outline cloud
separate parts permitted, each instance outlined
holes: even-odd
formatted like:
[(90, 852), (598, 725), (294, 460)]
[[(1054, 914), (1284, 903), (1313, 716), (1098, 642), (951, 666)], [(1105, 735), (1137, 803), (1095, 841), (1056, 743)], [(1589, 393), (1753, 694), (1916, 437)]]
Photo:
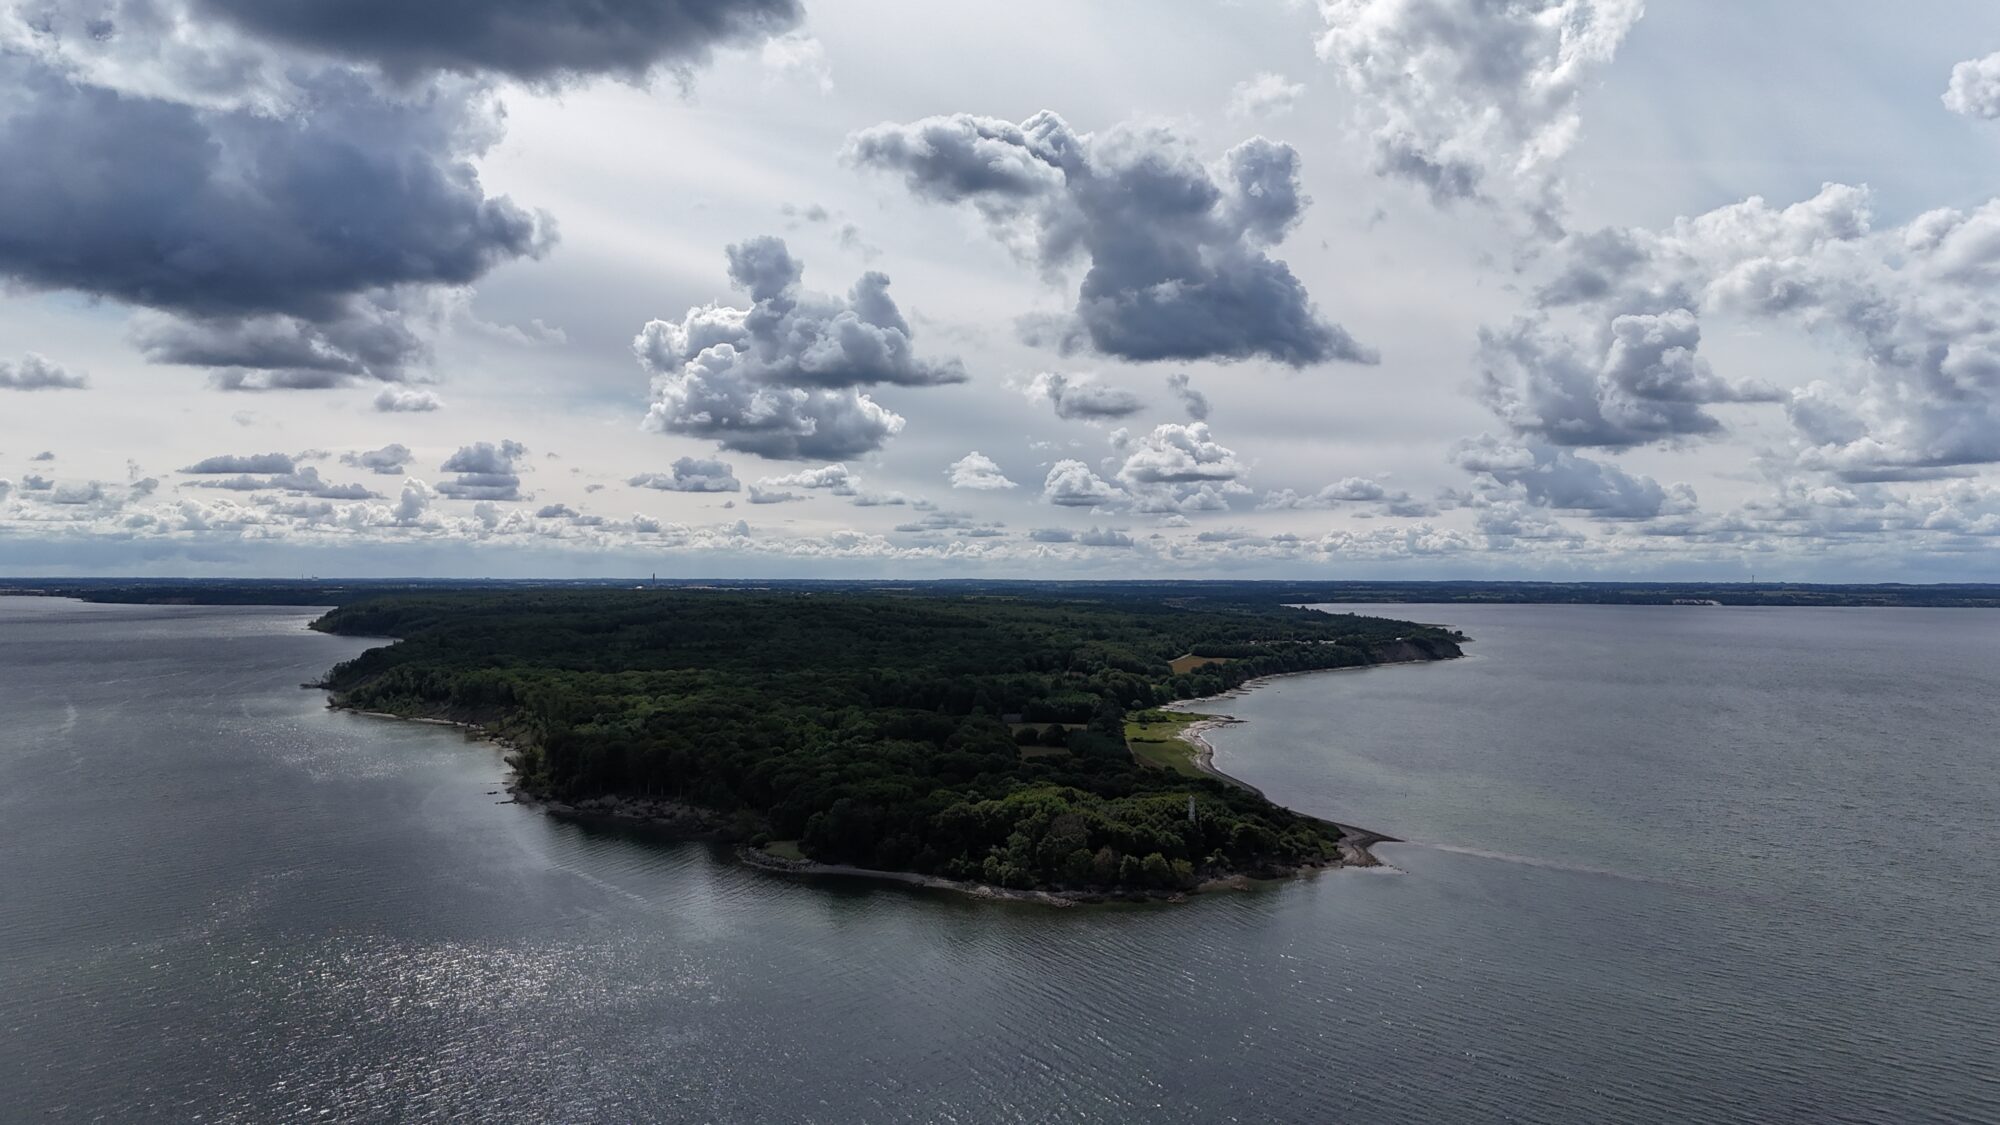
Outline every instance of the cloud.
[(1280, 116), (1291, 111), (1305, 92), (1305, 86), (1274, 72), (1264, 72), (1234, 85), (1229, 101), (1229, 114), (1241, 118), (1270, 118)]
[(1173, 495), (1176, 506), (1192, 498), (1201, 498), (1207, 508), (1211, 498), (1221, 495), (1214, 486), (1231, 485), (1245, 472), (1234, 451), (1213, 440), (1208, 425), (1204, 422), (1170, 423), (1158, 425), (1151, 432), (1133, 440), (1114, 434), (1114, 446), (1126, 454), (1117, 476), (1136, 492), (1162, 487)]
[(497, 109), (482, 91), (459, 82), (391, 93), (342, 68), (284, 67), (288, 96), (278, 105), (229, 107), (173, 100), (166, 89), (149, 93), (98, 86), (65, 66), (103, 30), (52, 18), (43, 51), (0, 51), (0, 78), (13, 93), (0, 130), (0, 251), (0, 274), (29, 289), (74, 291), (159, 311), (175, 319), (141, 325), (137, 341), (151, 359), (218, 367), (239, 386), (320, 386), (356, 378), (401, 378), (403, 366), (421, 352), (407, 323), (405, 290), (469, 284), (500, 263), (541, 254), (553, 237), (550, 225), (504, 198), (486, 195), (473, 162), (499, 135)]
[[(428, 319), (416, 298), (382, 291), (359, 295), (318, 321), (292, 315), (216, 316), (195, 318), (144, 312), (133, 319), (131, 338), (151, 363), (206, 367), (217, 387), (226, 390), (318, 390), (371, 380), (394, 382), (407, 377), (409, 367), (428, 358), (429, 350), (414, 321)], [(378, 401), (397, 401), (401, 388), (385, 388)], [(428, 396), (428, 392), (406, 392), (416, 400)]]
[(1068, 529), (1060, 528), (1037, 528), (1029, 531), (1028, 536), (1031, 541), (1042, 543), (1070, 543), (1075, 541), (1077, 537), (1076, 533)]
[(1601, 519), (1640, 520), (1692, 510), (1695, 499), (1692, 490), (1681, 484), (1667, 490), (1652, 478), (1630, 474), (1616, 466), (1543, 444), (1519, 444), (1486, 435), (1459, 443), (1452, 456), (1458, 466), (1481, 477), (1494, 502), (1520, 499), (1539, 507), (1570, 511)]
[(1257, 505), (1258, 510), (1283, 510), (1328, 509), (1353, 504), (1368, 505), (1369, 509), (1360, 514), (1406, 517), (1426, 517), (1437, 515), (1437, 505), (1415, 497), (1405, 490), (1392, 490), (1371, 478), (1350, 476), (1304, 496), (1291, 489), (1268, 492)]
[(2000, 52), (1957, 63), (1952, 70), (1948, 87), (1941, 100), (1948, 109), (1964, 116), (2000, 120)]
[(1123, 530), (1114, 528), (1100, 528), (1093, 526), (1077, 535), (1076, 542), (1082, 546), (1095, 547), (1126, 548), (1132, 547), (1134, 542), (1131, 536)]
[(796, 487), (811, 490), (825, 490), (836, 496), (856, 497), (858, 490), (859, 478), (850, 472), (844, 464), (831, 464), (815, 469), (807, 469), (779, 476), (765, 478), (759, 481), (759, 485), (767, 489), (780, 489), (788, 487)]
[(771, 75), (798, 78), (822, 95), (832, 94), (834, 87), (833, 76), (824, 46), (817, 38), (802, 32), (793, 32), (765, 40), (760, 52), (760, 61)]
[(0, 361), (0, 389), (29, 391), (57, 389), (82, 389), (88, 386), (87, 376), (79, 373), (73, 373), (36, 353), (29, 352), (18, 366)]
[(434, 393), (425, 389), (406, 387), (385, 387), (374, 397), (372, 405), (377, 412), (394, 413), (416, 413), (433, 412), (443, 408), (444, 402)]
[(1190, 419), (1197, 421), (1206, 421), (1210, 412), (1210, 405), (1205, 395), (1193, 388), (1189, 376), (1184, 373), (1175, 373), (1167, 377), (1168, 388), (1180, 400)]
[(399, 443), (392, 443), (375, 450), (343, 454), (340, 460), (345, 464), (366, 469), (374, 473), (384, 475), (401, 475), (412, 456), (411, 450)]
[(793, 502), (805, 499), (801, 494), (779, 489), (771, 489), (754, 484), (749, 487), (748, 503), (760, 505)]
[(1298, 278), (1266, 252), (1295, 226), (1307, 202), (1299, 188), (1297, 150), (1260, 137), (1240, 143), (1210, 165), (1198, 161), (1186, 140), (1163, 126), (1126, 126), (1100, 134), (1076, 134), (1058, 115), (1044, 110), (1020, 124), (962, 113), (863, 129), (850, 136), (843, 158), (858, 166), (900, 174), (909, 190), (922, 200), (974, 206), (1001, 240), (1052, 277), (1074, 261), (1088, 261), (1074, 311), (1074, 327), (1099, 352), (1131, 360), (1268, 358), (1298, 367), (1334, 360), (1375, 363), (1375, 353), (1320, 316)]
[(44, 450), (32, 456), (30, 460), (36, 462), (49, 462), (55, 460), (56, 456), (52, 451)]
[(1616, 315), (1602, 326), (1595, 345), (1587, 350), (1551, 330), (1545, 319), (1522, 318), (1503, 330), (1480, 331), (1480, 399), (1514, 430), (1557, 445), (1615, 449), (1715, 435), (1723, 425), (1702, 407), (1715, 403), (1776, 402), (1784, 396), (1775, 386), (1724, 381), (1697, 352), (1702, 334), (1694, 312), (1679, 307), (1662, 313)]
[(576, 517), (579, 513), (566, 505), (558, 503), (541, 506), (535, 513), (536, 519), (563, 519)]
[(378, 494), (358, 484), (336, 484), (322, 479), (316, 467), (304, 466), (288, 472), (274, 473), (268, 476), (255, 476), (244, 473), (233, 476), (191, 482), (194, 487), (217, 489), (239, 492), (276, 491), (328, 500), (363, 500), (377, 498)]
[(1420, 185), (1438, 204), (1485, 199), (1521, 208), (1536, 227), (1553, 232), (1562, 210), (1559, 164), (1581, 134), (1578, 100), (1641, 16), (1642, 0), (1524, 0), (1504, 3), (1445, 0), (1319, 0), (1325, 27), (1316, 47), (1354, 97), (1355, 114), (1372, 135), (1378, 173)]
[(1049, 403), (1060, 419), (1092, 421), (1125, 417), (1143, 410), (1144, 403), (1132, 392), (1100, 384), (1094, 375), (1070, 376), (1055, 372), (1043, 372), (1036, 375), (1023, 389), (1030, 401)]
[(527, 453), (526, 446), (512, 440), (504, 440), (498, 444), (479, 442), (460, 448), (439, 467), (442, 472), (459, 474), (452, 480), (437, 484), (436, 493), (454, 499), (509, 501), (522, 499), (519, 487), (520, 481), (515, 462)]
[(641, 473), (628, 478), (628, 485), (666, 491), (706, 493), (739, 491), (741, 487), (729, 463), (714, 459), (700, 459), (692, 457), (682, 457), (674, 460), (669, 473)]
[[(1785, 398), (1767, 387), (1719, 382), (1693, 355), (1693, 317), (1725, 316), (1742, 322), (1788, 324), (1841, 358), (1816, 369), (1812, 385), (1790, 390), (1796, 464), (1857, 479), (1953, 475), (1963, 466), (2000, 463), (2000, 257), (2000, 198), (1969, 210), (1941, 209), (1920, 214), (1900, 227), (1876, 230), (1868, 189), (1829, 183), (1812, 197), (1779, 208), (1756, 196), (1655, 229), (1625, 228), (1569, 237), (1559, 249), (1560, 273), (1537, 294), (1544, 308), (1569, 307), (1590, 320), (1600, 359), (1575, 360), (1567, 345), (1529, 338), (1529, 350), (1552, 362), (1535, 381), (1516, 371), (1488, 381), (1488, 398), (1512, 425), (1555, 442), (1624, 444), (1705, 425), (1701, 402)], [(1559, 361), (1601, 367), (1594, 383), (1576, 371), (1550, 378)]]
[(296, 461), (291, 455), (275, 453), (240, 455), (220, 455), (208, 458), (183, 468), (181, 472), (194, 475), (255, 474), (288, 474), (296, 470)]
[(1128, 498), (1122, 489), (1098, 476), (1083, 462), (1071, 459), (1058, 461), (1051, 469), (1045, 480), (1042, 499), (1051, 504), (1066, 507), (1106, 507), (1122, 502)]
[(601, 73), (641, 81), (656, 67), (683, 73), (705, 62), (714, 48), (747, 45), (791, 30), (802, 18), (798, 0), (426, 0), (422, 3), (355, 5), (317, 0), (196, 0), (197, 11), (225, 19), (257, 36), (292, 47), (376, 66), (402, 81), (437, 72), (502, 75), (542, 85)]
[(977, 451), (972, 451), (948, 467), (947, 472), (953, 488), (980, 491), (991, 491), (1011, 489), (1018, 487), (1016, 483), (1005, 476), (996, 462)]
[(749, 309), (712, 304), (690, 310), (681, 321), (649, 321), (633, 344), (642, 365), (653, 374), (653, 402), (645, 423), (650, 429), (716, 440), (723, 448), (789, 460), (851, 457), (875, 450), (903, 428), (904, 418), (880, 406), (856, 388), (881, 384), (917, 387), (963, 382), (967, 377), (957, 360), (927, 361), (915, 356), (909, 325), (887, 293), (888, 277), (876, 272), (865, 273), (844, 298), (814, 293), (799, 286), (802, 268), (781, 239), (761, 237), (728, 247), (731, 281), (752, 296)]

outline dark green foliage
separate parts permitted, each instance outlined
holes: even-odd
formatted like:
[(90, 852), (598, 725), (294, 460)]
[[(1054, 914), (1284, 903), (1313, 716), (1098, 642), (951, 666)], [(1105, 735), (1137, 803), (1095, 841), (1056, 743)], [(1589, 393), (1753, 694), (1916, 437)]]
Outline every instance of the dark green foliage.
[[(805, 854), (824, 861), (939, 874), (1011, 886), (1187, 887), (1206, 874), (1298, 865), (1331, 855), (1335, 831), (1233, 786), (1146, 769), (1132, 760), (1122, 735), (1125, 711), (1222, 691), (1259, 675), (1458, 653), (1451, 633), (1412, 624), (1252, 604), (1193, 609), (1133, 597), (1105, 602), (883, 593), (600, 590), (404, 595), (354, 603), (327, 614), (315, 627), (338, 633), (404, 638), (333, 669), (327, 681), (346, 705), (411, 715), (441, 715), (487, 723), (529, 746), (522, 770), (529, 787), (570, 800), (612, 792), (667, 797), (752, 817), (772, 839), (798, 839)], [(1233, 659), (1175, 677), (1167, 661), (1192, 651), (1228, 651)], [(1021, 754), (1034, 743), (1068, 752)], [(1030, 725), (1013, 734), (1002, 715)]]

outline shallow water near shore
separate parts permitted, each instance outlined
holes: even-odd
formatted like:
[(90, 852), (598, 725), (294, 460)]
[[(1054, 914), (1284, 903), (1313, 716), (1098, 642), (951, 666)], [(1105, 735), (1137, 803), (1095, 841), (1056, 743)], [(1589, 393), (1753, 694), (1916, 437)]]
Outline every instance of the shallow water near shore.
[(127, 607), (0, 599), (0, 1120), (287, 1119), (1166, 1121), (1989, 1121), (2000, 1119), (2000, 985), (1990, 968), (2000, 937), (2000, 612), (1978, 611), (1391, 605), (1376, 612), (1458, 626), (1476, 639), (1462, 661), (1280, 679), (1204, 708), (1247, 720), (1207, 732), (1219, 767), (1292, 807), (1411, 840), (1376, 850), (1399, 874), (1337, 872), (1169, 905), (1054, 910), (862, 883), (802, 883), (734, 864), (723, 850), (568, 824), (505, 801), (499, 753), (450, 729), (335, 713), (298, 685), (376, 642), (311, 634), (297, 608)]

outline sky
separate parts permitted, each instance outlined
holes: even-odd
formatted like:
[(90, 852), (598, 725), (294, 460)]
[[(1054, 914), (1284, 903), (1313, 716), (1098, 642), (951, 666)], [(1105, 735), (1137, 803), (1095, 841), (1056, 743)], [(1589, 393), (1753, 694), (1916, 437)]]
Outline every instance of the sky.
[(996, 4), (802, 0), (0, 0), (0, 575), (1203, 577), (1991, 581), (2000, 557), (2000, 7), (1948, 0), (1762, 5), (1712, 0), (1061, 0)]

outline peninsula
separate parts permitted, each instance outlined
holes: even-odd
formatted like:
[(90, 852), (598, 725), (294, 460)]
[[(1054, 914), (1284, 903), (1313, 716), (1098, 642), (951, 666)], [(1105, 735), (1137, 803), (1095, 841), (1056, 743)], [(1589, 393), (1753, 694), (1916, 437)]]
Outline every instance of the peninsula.
[(1187, 754), (1161, 753), (1160, 733), (1188, 717), (1160, 714), (1163, 704), (1222, 693), (1267, 675), (1459, 656), (1457, 633), (1407, 622), (1318, 612), (1252, 599), (771, 590), (598, 589), (399, 594), (345, 604), (313, 623), (325, 633), (400, 638), (332, 669), (324, 682), (334, 707), (462, 723), (511, 746), (518, 798), (567, 814), (643, 821), (682, 836), (739, 841), (746, 860), (788, 870), (868, 873), (998, 893), (1075, 898), (1179, 894), (1219, 880), (1266, 877), (1367, 859), (1368, 835), (1280, 807)]

